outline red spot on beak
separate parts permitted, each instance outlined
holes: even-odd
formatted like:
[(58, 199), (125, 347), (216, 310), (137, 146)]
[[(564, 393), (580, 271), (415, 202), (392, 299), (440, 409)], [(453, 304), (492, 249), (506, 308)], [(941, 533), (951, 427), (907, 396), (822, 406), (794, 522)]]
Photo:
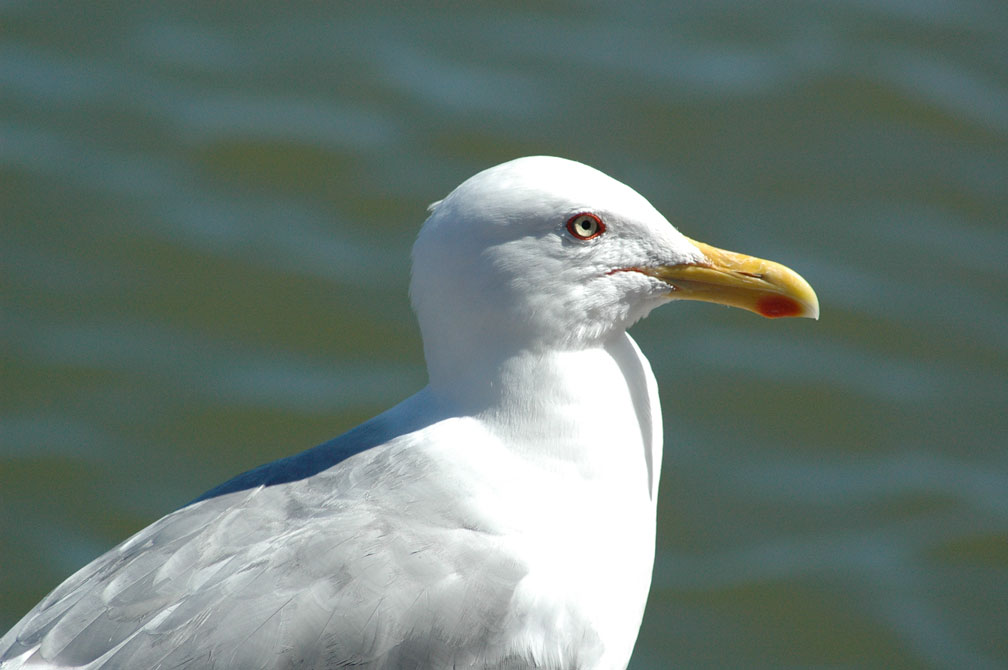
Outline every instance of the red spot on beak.
[(769, 295), (759, 299), (757, 303), (757, 312), (763, 316), (770, 318), (793, 317), (802, 313), (802, 307), (798, 302), (784, 295)]

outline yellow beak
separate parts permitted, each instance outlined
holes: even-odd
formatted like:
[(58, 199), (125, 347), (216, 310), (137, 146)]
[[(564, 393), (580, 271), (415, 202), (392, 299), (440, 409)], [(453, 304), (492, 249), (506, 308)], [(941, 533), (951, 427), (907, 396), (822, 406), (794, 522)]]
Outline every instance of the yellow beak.
[(671, 298), (711, 302), (743, 308), (769, 318), (786, 317), (806, 317), (818, 319), (819, 307), (817, 296), (809, 284), (796, 272), (778, 263), (719, 249), (703, 243), (690, 240), (706, 257), (704, 262), (647, 268), (642, 271), (671, 285), (672, 290), (669, 294)]

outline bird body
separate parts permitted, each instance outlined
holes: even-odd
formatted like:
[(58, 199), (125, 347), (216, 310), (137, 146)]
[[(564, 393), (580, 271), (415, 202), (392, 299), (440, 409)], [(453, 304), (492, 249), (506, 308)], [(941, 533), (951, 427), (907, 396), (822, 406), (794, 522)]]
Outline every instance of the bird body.
[[(676, 291), (671, 277), (707, 263), (710, 254), (680, 234), (637, 193), (593, 169), (563, 159), (538, 157), (515, 160), (476, 175), (434, 206), (414, 248), (411, 294), (423, 334), (430, 384), (406, 401), (330, 442), (240, 475), (134, 535), (69, 578), (0, 640), (0, 668), (431, 668), (528, 668), (602, 670), (626, 668), (637, 635), (651, 581), (662, 432), (657, 386), (649, 364), (625, 329)], [(690, 270), (683, 279), (688, 293), (700, 279)], [(782, 295), (805, 299), (805, 294), (787, 284)]]
[[(84, 666), (96, 658), (95, 640), (100, 640), (107, 667), (379, 667), (402, 668), (482, 667), (605, 668), (626, 665), (643, 613), (653, 557), (656, 482), (661, 432), (653, 376), (628, 335), (624, 334), (609, 347), (564, 354), (558, 369), (574, 364), (583, 375), (549, 375), (549, 360), (513, 361), (510, 378), (527, 369), (529, 385), (548, 385), (563, 402), (522, 408), (534, 421), (515, 423), (495, 407), (482, 416), (462, 416), (441, 405), (428, 389), (338, 439), (246, 474), (150, 526), (80, 571), (47, 599), (19, 635), (29, 651), (38, 637), (43, 655), (56, 662)], [(564, 420), (569, 404), (579, 408), (586, 396), (614, 410), (607, 413), (586, 405), (576, 421)], [(629, 362), (645, 392), (635, 399), (622, 371)], [(568, 424), (560, 435), (526, 427), (551, 425), (558, 418)], [(634, 489), (636, 496), (612, 500), (608, 490)]]

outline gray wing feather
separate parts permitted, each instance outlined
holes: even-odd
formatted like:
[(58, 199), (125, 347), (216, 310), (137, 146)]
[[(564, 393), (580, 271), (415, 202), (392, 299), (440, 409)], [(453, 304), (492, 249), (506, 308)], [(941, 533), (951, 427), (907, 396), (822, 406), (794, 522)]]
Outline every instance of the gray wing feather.
[[(343, 668), (506, 667), (507, 643), (499, 632), (509, 625), (509, 601), (525, 569), (499, 552), (492, 535), (474, 529), (456, 510), (436, 509), (400, 483), (408, 472), (410, 480), (437, 469), (410, 449), (386, 443), (361, 454), (338, 441), (305, 453), (316, 461), (293, 463), (310, 474), (291, 476), (291, 459), (251, 472), (149, 526), (70, 577), (0, 640), (0, 668), (30, 667), (147, 668)], [(319, 467), (323, 447), (348, 459), (325, 469)], [(376, 442), (381, 432), (371, 426), (366, 443)], [(353, 432), (341, 439), (360, 440)]]

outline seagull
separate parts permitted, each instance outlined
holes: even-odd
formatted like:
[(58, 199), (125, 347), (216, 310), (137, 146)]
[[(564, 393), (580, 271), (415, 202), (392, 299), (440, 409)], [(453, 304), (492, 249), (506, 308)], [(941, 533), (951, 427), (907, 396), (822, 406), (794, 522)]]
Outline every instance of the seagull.
[(768, 317), (818, 317), (818, 298), (805, 280), (783, 265), (711, 247), (683, 236), (638, 192), (589, 166), (563, 158), (524, 157), (481, 171), (433, 205), (413, 247), (410, 295), (421, 331), (430, 383), (405, 401), (329, 442), (239, 475), (140, 531), (69, 577), (0, 639), (0, 668), (210, 668), (501, 669), (606, 670), (627, 667), (638, 633), (652, 576), (663, 431), (657, 384), (648, 361), (626, 330), (660, 304), (695, 299), (743, 308)]

